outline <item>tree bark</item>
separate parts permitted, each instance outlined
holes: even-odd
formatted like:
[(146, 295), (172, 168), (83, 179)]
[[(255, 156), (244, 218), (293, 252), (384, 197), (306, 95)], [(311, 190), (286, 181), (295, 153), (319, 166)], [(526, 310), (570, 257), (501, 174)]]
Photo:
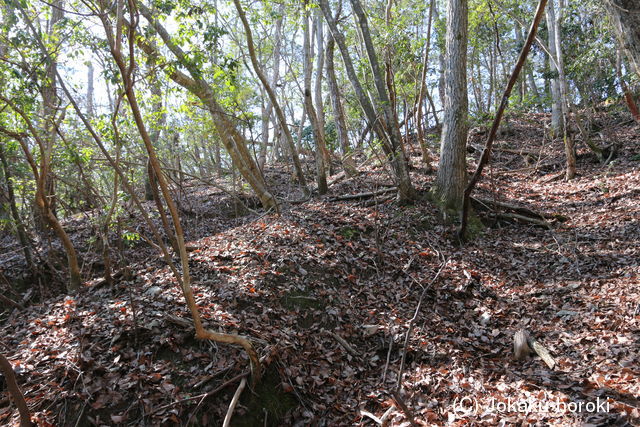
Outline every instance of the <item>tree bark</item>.
[(1, 141), (0, 143), (0, 162), (2, 167), (7, 193), (10, 212), (14, 222), (17, 236), (23, 252), (27, 266), (30, 270), (33, 268), (33, 263), (31, 251), (31, 243), (19, 214), (15, 198), (15, 194), (12, 180), (12, 176), (6, 156), (5, 150)]
[(322, 195), (327, 193), (328, 189), (326, 176), (325, 159), (323, 148), (325, 144), (324, 139), (324, 131), (319, 121), (316, 110), (313, 104), (311, 89), (312, 65), (309, 28), (309, 13), (306, 7), (306, 0), (304, 6), (305, 10), (302, 17), (303, 23), (304, 78), (304, 105), (312, 126), (316, 148), (315, 158), (316, 164), (316, 177), (318, 193)]
[(337, 135), (342, 154), (342, 162), (345, 172), (350, 176), (354, 176), (357, 172), (349, 142), (345, 116), (341, 98), (342, 98), (336, 78), (334, 60), (334, 54), (335, 42), (332, 36), (330, 36), (327, 43), (326, 52), (326, 64), (327, 80), (332, 106)]
[(397, 123), (393, 123), (388, 97), (386, 94), (385, 81), (382, 76), (368, 30), (368, 26), (364, 12), (358, 0), (352, 0), (352, 6), (358, 19), (358, 24), (363, 33), (365, 44), (371, 65), (374, 78), (379, 95), (378, 104), (375, 108), (362, 86), (356, 72), (346, 44), (345, 37), (340, 31), (330, 9), (328, 0), (319, 0), (319, 4), (336, 44), (340, 51), (348, 78), (352, 86), (369, 125), (380, 139), (385, 154), (388, 158), (394, 172), (394, 177), (398, 183), (400, 201), (409, 200), (416, 196), (412, 186), (405, 156), (401, 148), (401, 137)]
[(548, 35), (549, 61), (550, 71), (556, 75), (551, 79), (550, 84), (552, 103), (552, 111), (551, 130), (554, 137), (563, 133), (562, 111), (562, 99), (560, 90), (559, 71), (557, 66), (556, 37), (556, 24), (555, 9), (552, 1), (547, 8), (546, 19)]
[[(427, 91), (426, 78), (428, 67), (431, 39), (431, 31), (432, 27), (433, 13), (435, 6), (435, 0), (431, 0), (429, 10), (427, 29), (427, 38), (423, 60), (421, 73), (419, 94), (416, 102), (417, 108), (417, 124), (416, 122), (418, 139), (421, 149), (423, 162), (427, 170), (431, 171), (431, 156), (428, 150), (424, 133), (423, 116), (422, 111), (423, 101)], [(434, 107), (433, 110), (436, 123), (438, 122), (437, 115)]]
[(468, 128), (467, 118), (468, 110), (466, 65), (467, 47), (468, 7), (467, 0), (450, 0), (447, 6), (445, 82), (445, 97), (443, 127), (441, 143), (441, 153), (438, 172), (434, 188), (434, 194), (439, 204), (446, 210), (452, 209), (457, 210), (461, 208), (463, 200), (463, 195), (467, 180), (466, 161), (466, 143)]
[[(575, 143), (573, 137), (569, 132), (568, 128), (568, 124), (570, 112), (567, 80), (564, 71), (564, 61), (561, 44), (561, 33), (560, 35), (561, 24), (566, 6), (562, 0), (558, 0), (558, 7), (553, 22), (555, 37), (555, 44), (556, 64), (559, 77), (558, 78), (560, 94), (560, 101), (562, 120), (562, 131), (564, 143), (566, 159), (566, 170), (565, 179), (570, 180), (576, 176), (576, 160)], [(553, 11), (555, 0), (552, 0), (547, 10)]]

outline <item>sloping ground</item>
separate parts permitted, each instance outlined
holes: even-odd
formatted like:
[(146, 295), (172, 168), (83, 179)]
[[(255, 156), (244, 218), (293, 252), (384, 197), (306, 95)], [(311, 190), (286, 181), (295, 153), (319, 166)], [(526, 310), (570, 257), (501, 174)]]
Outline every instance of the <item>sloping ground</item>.
[[(389, 202), (331, 201), (327, 198), (287, 207), (280, 217), (251, 215), (233, 221), (191, 213), (188, 220), (194, 240), (191, 265), (196, 297), (208, 327), (251, 336), (267, 366), (267, 375), (254, 394), (246, 390), (233, 418), (236, 425), (374, 425), (365, 411), (396, 425), (408, 425), (408, 416), (425, 425), (519, 424), (525, 421), (559, 425), (640, 423), (640, 258), (638, 243), (640, 239), (640, 130), (636, 124), (618, 125), (601, 116), (607, 137), (620, 143), (619, 158), (602, 167), (581, 149), (578, 178), (570, 183), (548, 179), (561, 170), (562, 146), (545, 141), (539, 128), (545, 117), (532, 115), (527, 122), (514, 119), (497, 147), (502, 147), (479, 192), (484, 198), (519, 203), (535, 210), (562, 214), (568, 219), (551, 229), (493, 221), (477, 239), (461, 248), (455, 241), (455, 227), (441, 223), (436, 210), (425, 200), (404, 208)], [(233, 392), (248, 363), (240, 349), (194, 341), (193, 331), (177, 325), (171, 316), (189, 319), (179, 288), (156, 254), (137, 250), (131, 253), (132, 278), (113, 287), (90, 286), (77, 297), (59, 297), (14, 313), (1, 326), (2, 351), (12, 361), (31, 408), (42, 425), (134, 425), (221, 425)], [(559, 364), (551, 371), (537, 358), (522, 362), (512, 361), (512, 334), (520, 327), (528, 328), (552, 353)], [(334, 194), (374, 191), (386, 176), (376, 168), (357, 178), (336, 184)], [(423, 294), (422, 304), (407, 346), (401, 392), (394, 398), (408, 325)], [(0, 423), (16, 423), (17, 415), (7, 399), (0, 400)], [(190, 205), (202, 209), (211, 204), (209, 194), (192, 192)], [(417, 185), (426, 191), (432, 178), (415, 171)]]

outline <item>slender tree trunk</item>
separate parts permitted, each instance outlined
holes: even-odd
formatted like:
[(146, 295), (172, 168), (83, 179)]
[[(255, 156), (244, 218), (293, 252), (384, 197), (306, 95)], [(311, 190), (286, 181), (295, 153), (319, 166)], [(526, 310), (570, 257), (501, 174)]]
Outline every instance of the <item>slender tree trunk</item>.
[[(2, 167), (5, 183), (10, 213), (15, 225), (18, 239), (23, 251), (28, 268), (32, 271), (33, 265), (31, 250), (31, 243), (21, 218), (17, 207), (11, 172), (7, 158), (7, 154), (4, 147), (4, 142), (0, 140), (0, 162)], [(8, 6), (5, 4), (0, 5), (0, 14), (2, 17), (0, 20), (0, 58), (5, 57), (7, 51), (7, 47), (4, 42), (6, 36), (8, 32), (8, 27), (5, 19), (9, 16), (8, 11)], [(4, 76), (0, 74), (0, 88), (5, 86)]]
[(316, 110), (313, 104), (311, 89), (312, 65), (309, 28), (309, 14), (306, 8), (306, 1), (305, 4), (305, 10), (303, 16), (303, 25), (304, 75), (304, 101), (305, 109), (310, 120), (316, 144), (316, 151), (315, 155), (316, 163), (316, 176), (318, 191), (319, 194), (326, 194), (328, 190), (323, 150), (324, 142), (324, 131), (319, 121)]
[[(560, 35), (561, 24), (566, 6), (562, 0), (558, 0), (558, 7), (555, 18), (553, 22), (555, 37), (555, 49), (560, 95), (560, 100), (562, 119), (562, 129), (566, 159), (566, 179), (570, 180), (574, 178), (576, 174), (576, 160), (575, 143), (573, 137), (569, 132), (568, 125), (569, 117), (570, 113), (568, 87), (567, 80), (564, 71), (564, 61), (561, 44), (561, 33)], [(554, 6), (555, 0), (552, 0), (547, 10), (553, 10)]]
[[(166, 30), (157, 20), (145, 5), (138, 3), (137, 5), (141, 12), (160, 36), (166, 46), (183, 66), (188, 70), (189, 76), (180, 71), (174, 67), (164, 67), (170, 78), (202, 100), (211, 115), (217, 131), (234, 164), (260, 199), (264, 208), (268, 210), (273, 209), (278, 210), (278, 205), (274, 196), (267, 190), (265, 182), (257, 164), (248, 149), (246, 139), (237, 129), (225, 110), (221, 107), (216, 98), (214, 89), (203, 79), (200, 70), (186, 56), (184, 52), (172, 39)], [(157, 49), (138, 38), (139, 45), (147, 55), (159, 55)]]
[(87, 64), (87, 81), (88, 79), (87, 88), (87, 97), (86, 101), (87, 109), (87, 115), (91, 118), (95, 116), (94, 101), (94, 69), (93, 65), (90, 60)]
[[(248, 22), (239, 0), (234, 0), (234, 3), (244, 27), (247, 40), (248, 49), (253, 67), (269, 96), (270, 105), (274, 108), (275, 112), (280, 124), (281, 129), (285, 135), (286, 140), (295, 169), (298, 180), (305, 194), (309, 194), (309, 190), (302, 169), (297, 151), (284, 114), (281, 108), (275, 93), (268, 81), (258, 62), (254, 47), (253, 39), (251, 29)], [(278, 72), (274, 70), (274, 75), (277, 81)]]
[[(424, 133), (423, 115), (422, 111), (423, 101), (427, 90), (426, 79), (428, 68), (429, 57), (431, 46), (431, 34), (433, 13), (435, 6), (435, 0), (431, 0), (430, 2), (427, 26), (426, 43), (421, 72), (419, 94), (416, 103), (417, 107), (416, 122), (418, 140), (421, 148), (422, 156), (422, 160), (428, 172), (431, 170), (431, 156), (429, 152)], [(434, 115), (437, 123), (437, 116), (434, 108)]]
[(467, 0), (450, 0), (447, 9), (445, 83), (445, 100), (440, 163), (434, 189), (434, 194), (445, 211), (452, 209), (457, 211), (462, 206), (464, 190), (467, 182), (466, 159), (466, 145), (468, 126), (467, 116), (468, 112), (466, 65), (467, 45), (468, 9)]
[(392, 167), (399, 190), (398, 197), (401, 202), (409, 200), (415, 196), (415, 192), (411, 184), (407, 162), (401, 146), (402, 142), (397, 121), (394, 123), (393, 116), (390, 107), (384, 79), (377, 60), (369, 32), (366, 17), (358, 0), (352, 0), (352, 6), (360, 28), (369, 59), (378, 97), (376, 109), (362, 86), (356, 72), (346, 44), (344, 36), (339, 30), (332, 14), (327, 0), (320, 0), (319, 5), (322, 11), (341, 54), (347, 75), (366, 117), (369, 127), (371, 127), (382, 142), (382, 147)]
[(625, 81), (622, 71), (622, 54), (620, 46), (617, 50), (616, 63), (616, 72), (625, 101), (628, 107), (630, 112), (636, 121), (640, 123), (640, 111), (634, 99), (633, 93)]
[(378, 109), (381, 110), (387, 135), (389, 146), (387, 155), (390, 156), (390, 162), (398, 182), (398, 197), (400, 202), (407, 202), (415, 197), (415, 191), (412, 186), (407, 161), (402, 144), (402, 139), (397, 118), (392, 108), (392, 104), (391, 99), (387, 91), (386, 83), (381, 70), (370, 33), (367, 19), (361, 4), (359, 0), (351, 0), (352, 7), (362, 33), (368, 59), (377, 94)]
[(345, 172), (350, 176), (354, 176), (357, 172), (349, 142), (345, 116), (341, 99), (341, 95), (337, 81), (334, 64), (334, 54), (335, 42), (333, 37), (329, 37), (326, 49), (326, 65), (327, 79), (336, 127), (337, 134), (342, 153), (342, 162)]
[[(322, 91), (323, 73), (325, 69), (324, 32), (324, 24), (321, 11), (315, 8), (314, 17), (315, 32), (316, 38), (315, 37), (316, 44), (315, 48), (316, 58), (316, 78), (314, 82), (314, 104), (316, 111), (319, 125), (324, 135), (325, 125), (324, 101)], [(324, 159), (325, 168), (332, 174), (331, 157), (331, 153), (326, 144), (326, 135), (323, 139), (322, 152)]]
[(550, 82), (552, 102), (552, 113), (551, 130), (554, 137), (563, 133), (562, 111), (562, 98), (560, 88), (559, 71), (556, 65), (558, 56), (556, 50), (556, 22), (554, 1), (550, 1), (547, 7), (546, 19), (548, 34), (548, 45), (551, 56), (549, 60), (549, 65), (552, 73), (556, 75)]
[[(278, 10), (278, 17), (275, 24), (275, 35), (273, 57), (273, 71), (269, 85), (272, 89), (276, 86), (279, 79), (280, 63), (282, 39), (282, 28), (284, 16), (284, 4), (281, 4)], [(263, 169), (266, 162), (269, 138), (269, 124), (272, 118), (273, 106), (270, 96), (263, 110), (263, 143), (260, 150), (258, 162), (261, 169)], [(275, 142), (275, 132), (274, 130), (274, 144)], [(276, 122), (274, 120), (274, 126), (276, 126)], [(292, 155), (297, 156), (297, 152)]]
[(10, 210), (16, 229), (16, 233), (24, 255), (27, 266), (30, 270), (33, 268), (33, 264), (31, 250), (31, 243), (19, 214), (18, 208), (17, 208), (11, 173), (3, 145), (3, 142), (0, 142), (0, 162), (2, 167), (5, 184), (7, 190), (8, 202)]
[[(46, 198), (48, 208), (53, 216), (57, 217), (57, 206), (55, 194), (55, 181), (51, 169), (51, 165), (56, 138), (56, 124), (59, 101), (56, 86), (56, 82), (57, 60), (55, 56), (50, 56), (46, 62), (45, 81), (42, 88), (44, 136), (43, 141), (45, 143), (44, 150), (41, 154), (42, 158), (40, 168), (42, 183), (43, 197)], [(64, 4), (63, 0), (53, 0), (50, 6), (51, 10), (51, 15), (47, 25), (47, 30), (48, 36), (55, 40), (57, 35), (57, 25), (64, 17), (63, 8)], [(44, 212), (40, 212), (45, 221), (36, 221), (36, 225), (43, 228), (48, 213)]]
[[(251, 343), (245, 338), (235, 335), (212, 332), (204, 328), (191, 286), (188, 254), (185, 247), (184, 235), (176, 205), (171, 196), (166, 179), (163, 173), (149, 134), (144, 123), (135, 92), (130, 71), (136, 66), (133, 54), (127, 63), (122, 54), (122, 48), (119, 36), (123, 27), (122, 4), (123, 0), (119, 0), (116, 33), (115, 37), (107, 16), (101, 14), (101, 19), (106, 32), (110, 50), (119, 70), (124, 86), (126, 98), (130, 106), (134, 120), (147, 152), (161, 191), (171, 216), (176, 239), (178, 243), (182, 270), (182, 277), (178, 278), (188, 307), (191, 313), (196, 333), (197, 339), (209, 339), (214, 341), (241, 345), (250, 357), (254, 376), (254, 382), (260, 378), (261, 372), (259, 359)], [(136, 34), (134, 29), (129, 26), (127, 37), (129, 41), (129, 51), (133, 53), (133, 45)], [(129, 7), (132, 18), (137, 19), (132, 11), (136, 5), (130, 0)], [(172, 230), (166, 230), (167, 234)]]

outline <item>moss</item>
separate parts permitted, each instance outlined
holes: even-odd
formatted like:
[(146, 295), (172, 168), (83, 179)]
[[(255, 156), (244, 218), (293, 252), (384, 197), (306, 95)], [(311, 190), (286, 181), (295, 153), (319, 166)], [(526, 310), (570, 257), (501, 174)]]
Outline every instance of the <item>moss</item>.
[(467, 227), (465, 235), (465, 239), (472, 240), (482, 235), (486, 227), (478, 216), (472, 208), (469, 213)]
[[(442, 221), (446, 224), (459, 226), (460, 222), (460, 208), (455, 206), (447, 206), (435, 193), (433, 189), (428, 194), (427, 198), (439, 209)], [(485, 226), (472, 208), (470, 208), (465, 236), (465, 240), (472, 240), (481, 235), (485, 228)]]

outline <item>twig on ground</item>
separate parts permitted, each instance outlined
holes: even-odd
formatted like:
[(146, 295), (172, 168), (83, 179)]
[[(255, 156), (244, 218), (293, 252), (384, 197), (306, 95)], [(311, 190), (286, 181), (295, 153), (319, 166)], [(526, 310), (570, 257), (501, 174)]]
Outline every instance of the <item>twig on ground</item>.
[(246, 385), (246, 378), (242, 378), (242, 379), (234, 395), (230, 404), (223, 423), (223, 427), (229, 427), (233, 413), (240, 397)]
[(203, 400), (217, 393), (225, 388), (231, 384), (235, 383), (238, 379), (246, 379), (250, 372), (244, 372), (232, 378), (219, 386), (215, 389), (211, 391), (206, 393), (172, 402), (154, 409), (146, 415), (151, 415), (155, 413), (179, 404), (184, 403), (203, 398)]
[(334, 333), (329, 331), (325, 331), (326, 334), (332, 337), (351, 355), (355, 357), (359, 357), (359, 354), (348, 342), (338, 335)]
[(364, 410), (361, 410), (361, 414), (363, 417), (365, 416), (371, 419), (378, 424), (382, 426), (386, 426), (388, 424), (387, 421), (391, 414), (395, 408), (395, 406), (390, 406), (380, 418), (369, 412)]
[(17, 308), (21, 310), (23, 310), (26, 308), (24, 306), (20, 304), (1, 294), (0, 295), (0, 301), (1, 301), (15, 308)]
[(401, 359), (401, 363), (400, 368), (398, 372), (398, 377), (397, 381), (396, 390), (399, 390), (401, 385), (407, 351), (408, 347), (409, 339), (413, 330), (414, 324), (420, 311), (420, 309), (426, 293), (436, 281), (444, 269), (448, 264), (448, 260), (445, 260), (441, 265), (439, 269), (433, 278), (424, 288), (417, 305), (414, 314), (409, 323), (409, 327), (406, 335)]
[(402, 399), (400, 395), (397, 391), (393, 391), (392, 394), (396, 403), (397, 403), (400, 408), (412, 426), (418, 426), (417, 422), (416, 422), (412, 412), (411, 411)]

